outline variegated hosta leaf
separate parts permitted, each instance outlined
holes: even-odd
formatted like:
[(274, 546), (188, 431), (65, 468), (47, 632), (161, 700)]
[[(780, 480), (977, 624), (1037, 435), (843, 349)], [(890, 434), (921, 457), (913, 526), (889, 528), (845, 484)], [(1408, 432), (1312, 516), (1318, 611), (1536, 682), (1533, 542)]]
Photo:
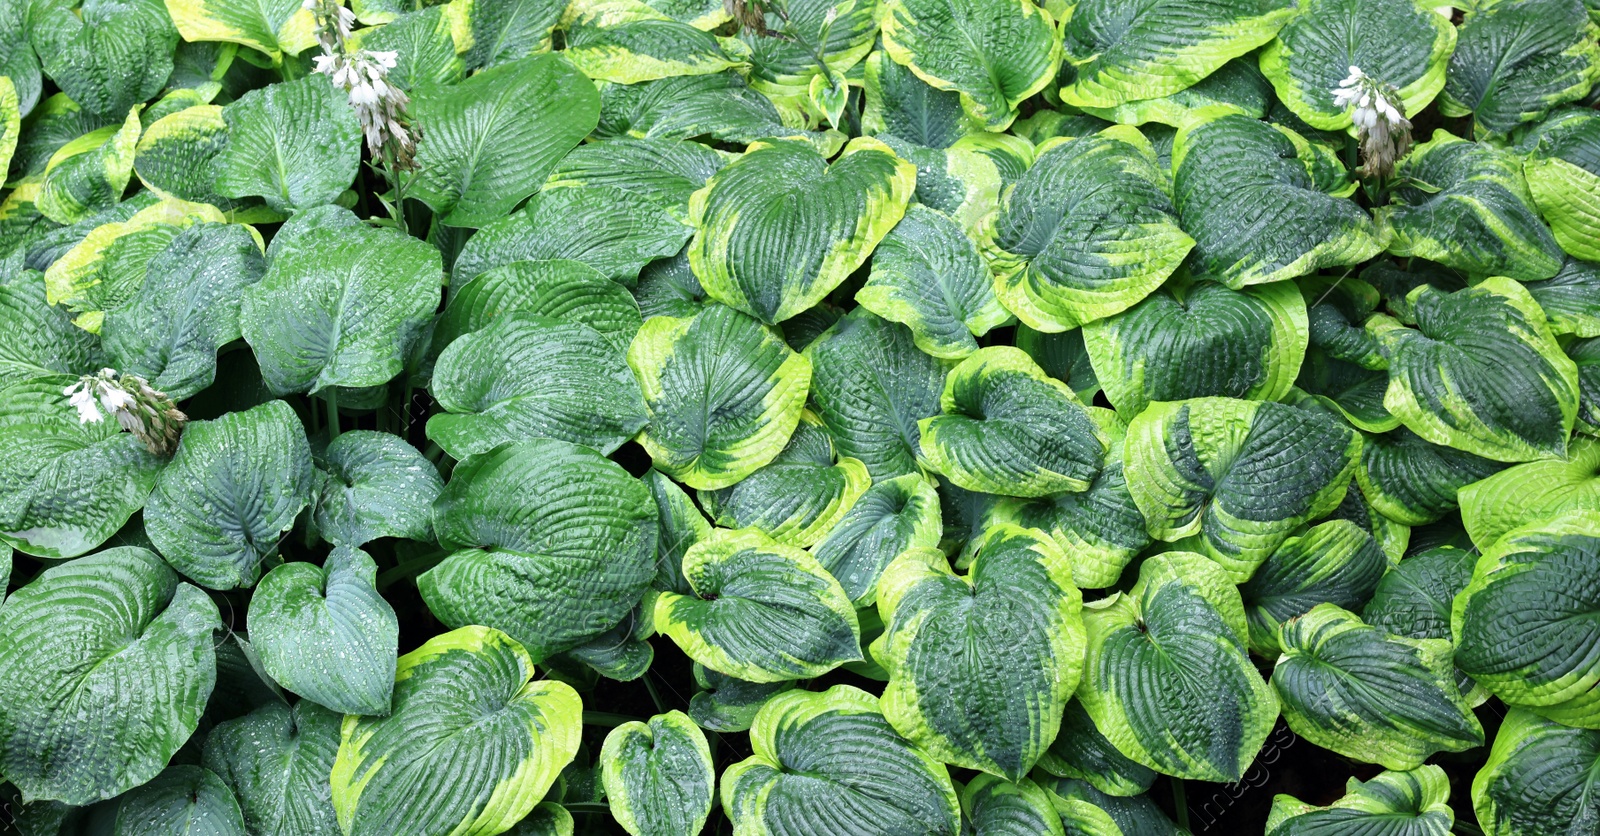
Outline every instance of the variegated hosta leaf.
[(215, 773), (201, 767), (187, 764), (171, 766), (151, 781), (130, 791), (120, 801), (117, 809), (115, 831), (116, 836), (245, 836), (246, 830), (240, 807), (228, 786)]
[(503, 632), (472, 625), (435, 637), (398, 660), (393, 713), (381, 719), (347, 715), (331, 777), (333, 804), (345, 836), (376, 836), (403, 832), (420, 836), (504, 832), (532, 810), (579, 748), (582, 702), (571, 686), (552, 680), (531, 681), (535, 669), (526, 651)]
[(1125, 310), (1161, 285), (1188, 253), (1194, 242), (1179, 226), (1165, 179), (1146, 140), (1132, 127), (1122, 127), (1079, 139), (1046, 141), (1032, 166), (1004, 196), (999, 214), (984, 227), (980, 243), (990, 263), (1000, 301), (1030, 327), (1043, 331), (1062, 331)]
[(857, 307), (804, 349), (812, 368), (811, 403), (829, 431), (840, 454), (861, 461), (876, 481), (919, 472), (920, 420), (939, 414), (946, 364), (916, 349), (912, 332), (902, 325), (881, 319), (864, 307)]
[(169, 563), (195, 582), (214, 590), (253, 586), (260, 574), (262, 564), (276, 556), (279, 541), (312, 498), (314, 470), (304, 427), (287, 402), (274, 400), (242, 412), (229, 413), (214, 420), (188, 423), (172, 461), (163, 469), (145, 508), (144, 522), (147, 534)]
[(960, 92), (962, 108), (987, 130), (1002, 131), (1015, 119), (1017, 106), (1049, 84), (1055, 74), (1061, 48), (1050, 16), (1028, 0), (890, 0), (881, 12), (884, 49), (893, 60), (910, 68), (922, 80), (937, 89)]
[(1119, 0), (1079, 0), (1063, 25), (1064, 47), (1061, 100), (1073, 106), (1112, 107), (1130, 101), (1167, 96), (1192, 86), (1232, 60), (1270, 41), (1295, 12), (1287, 0), (1154, 0), (1133, 7)]
[(440, 251), (425, 242), (390, 230), (363, 226), (308, 229), (293, 236), (293, 246), (271, 255), (265, 277), (244, 291), (240, 314), (242, 334), (254, 351), (268, 387), (277, 393), (318, 392), (329, 387), (363, 387), (383, 385), (402, 371), (409, 349), (421, 336), (439, 303), (443, 273)]
[(1173, 144), (1173, 198), (1184, 229), (1195, 238), (1188, 264), (1195, 277), (1213, 279), (1235, 288), (1293, 278), (1321, 269), (1361, 263), (1382, 252), (1384, 243), (1370, 216), (1352, 201), (1326, 193), (1313, 176), (1313, 169), (1301, 156), (1309, 146), (1293, 131), (1241, 115), (1227, 115), (1208, 121), (1199, 121), (1178, 131)]
[[(19, 104), (17, 87), (9, 76), (0, 76), (0, 171), (8, 171), (21, 129), (21, 111)], [(10, 69), (4, 66), (5, 57), (0, 53), (0, 69)]]
[(1600, 729), (1600, 661), (1593, 652), (1600, 635), (1600, 527), (1600, 512), (1571, 511), (1509, 531), (1480, 557), (1471, 583), (1456, 597), (1452, 611), (1452, 632), (1456, 646), (1455, 665), (1508, 705), (1526, 708), (1569, 726)]
[(455, 458), (486, 452), (500, 444), (535, 438), (554, 438), (587, 446), (608, 454), (635, 435), (646, 423), (645, 403), (620, 347), (586, 324), (519, 312), (500, 315), (483, 328), (456, 339), (440, 354), (430, 388), (442, 411), (428, 420), (427, 435)]
[(1294, 389), (1284, 400), (1293, 403), (1308, 399), (1357, 428), (1369, 433), (1386, 433), (1401, 426), (1400, 419), (1390, 414), (1383, 404), (1389, 378), (1386, 371), (1366, 368), (1333, 356), (1325, 349), (1313, 343), (1309, 346)]
[(544, 189), (593, 185), (608, 185), (646, 197), (677, 218), (687, 219), (689, 199), (724, 165), (724, 156), (715, 150), (699, 143), (673, 139), (640, 139), (621, 137), (580, 145), (557, 163), (544, 184)]
[(76, 557), (93, 549), (114, 535), (145, 503), (163, 468), (164, 460), (148, 452), (133, 435), (122, 432), (114, 417), (82, 424), (63, 390), (78, 380), (66, 375), (38, 376), (0, 390), (0, 540), (22, 552), (52, 558)]
[(1568, 356), (1577, 364), (1579, 383), (1579, 406), (1576, 418), (1576, 430), (1590, 436), (1600, 436), (1600, 339), (1588, 338), (1574, 341), (1567, 346)]
[(887, 319), (909, 326), (919, 349), (936, 357), (959, 359), (979, 349), (976, 338), (1007, 322), (1012, 315), (997, 301), (989, 271), (973, 242), (953, 219), (921, 204), (910, 206), (904, 217), (882, 241), (874, 255), (868, 281), (855, 295), (860, 305)]
[[(1027, 156), (1031, 159), (1031, 147), (1014, 135), (982, 133), (963, 136), (948, 148), (931, 148), (912, 143), (893, 135), (883, 134), (878, 137), (900, 157), (917, 167), (917, 185), (914, 193), (915, 201), (950, 218), (968, 235), (974, 234), (995, 210), (1004, 181), (996, 157), (1011, 152), (1017, 143), (1027, 147)], [(986, 275), (985, 286), (991, 284)], [(1027, 167), (1024, 160), (1019, 168)]]
[(1291, 731), (1312, 743), (1345, 756), (1399, 770), (1416, 768), (1437, 751), (1463, 751), (1484, 744), (1484, 731), (1456, 686), (1449, 641), (1437, 639), (1411, 639), (1363, 624), (1357, 616), (1332, 603), (1321, 603), (1302, 616), (1285, 621), (1278, 633), (1283, 652), (1270, 678)]
[(444, 487), (436, 468), (405, 440), (388, 433), (356, 430), (345, 432), (329, 443), (322, 457), (315, 514), (316, 527), (323, 538), (335, 544), (359, 546), (380, 537), (398, 537), (421, 541), (431, 540), (431, 505)]
[(1524, 122), (1541, 118), (1551, 107), (1583, 98), (1600, 76), (1600, 46), (1596, 45), (1597, 29), (1581, 3), (1570, 0), (1514, 0), (1481, 5), (1467, 14), (1461, 26), (1440, 103), (1440, 112), (1449, 117), (1472, 115), (1478, 130), (1502, 135)]
[(742, 146), (761, 139), (790, 138), (811, 143), (819, 152), (832, 156), (844, 144), (845, 136), (837, 131), (815, 132), (785, 125), (776, 107), (766, 96), (749, 88), (743, 77), (734, 72), (678, 77), (632, 85), (608, 85), (602, 93), (602, 113), (598, 137), (629, 136), (644, 138), (685, 139), (706, 137)]
[(1489, 836), (1561, 836), (1600, 821), (1600, 744), (1600, 731), (1569, 728), (1520, 709), (1511, 709), (1496, 734), (1488, 760), (1472, 783), (1472, 797), (1477, 820)]
[(464, 286), (454, 287), (433, 331), (433, 348), (438, 352), (460, 336), (485, 328), (498, 317), (519, 312), (589, 326), (624, 351), (642, 324), (640, 308), (628, 290), (584, 262), (558, 258), (532, 261), (515, 261), (485, 270)]
[(23, 270), (0, 284), (0, 332), (7, 334), (7, 339), (0, 343), (0, 389), (38, 377), (54, 375), (78, 375), (92, 373), (103, 365), (98, 339), (91, 334), (72, 325), (70, 315), (60, 308), (49, 304), (42, 273)]
[(119, 371), (144, 376), (152, 386), (178, 401), (209, 387), (215, 379), (217, 350), (241, 336), (239, 321), (240, 297), (244, 288), (260, 280), (267, 268), (260, 247), (245, 226), (202, 223), (181, 231), (146, 267), (142, 287), (123, 304), (106, 312), (101, 330), (108, 358)]
[(815, 415), (805, 412), (784, 449), (770, 463), (729, 487), (698, 493), (702, 505), (715, 524), (727, 528), (755, 528), (780, 543), (808, 549), (829, 533), (872, 483), (864, 465), (856, 459), (836, 457), (833, 442)]
[(1375, 539), (1350, 520), (1327, 520), (1284, 542), (1240, 588), (1248, 621), (1251, 650), (1269, 658), (1282, 651), (1278, 638), (1279, 626), (1327, 602), (1354, 612), (1367, 602), (1391, 563)]
[(1448, 17), (1440, 13), (1431, 0), (1319, 0), (1301, 5), (1299, 14), (1289, 21), (1261, 54), (1261, 69), (1271, 79), (1280, 100), (1299, 118), (1318, 130), (1339, 131), (1352, 127), (1351, 108), (1337, 106), (1332, 96), (1352, 67), (1398, 90), (1404, 114), (1416, 115), (1426, 108), (1445, 85), (1446, 66), (1455, 47), (1457, 34)]
[(1392, 561), (1399, 561), (1405, 554), (1409, 544), (1411, 528), (1396, 523), (1381, 514), (1367, 501), (1358, 484), (1352, 480), (1343, 500), (1335, 510), (1328, 514), (1326, 519), (1344, 519), (1355, 523), (1376, 540)]
[(1168, 552), (1148, 558), (1140, 567), (1139, 580), (1128, 593), (1119, 593), (1084, 607), (1089, 647), (1083, 681), (1076, 694), (1096, 726), (1123, 755), (1156, 771), (1190, 780), (1237, 781), (1258, 752), (1278, 714), (1278, 699), (1250, 662), (1246, 648), (1246, 620), (1239, 594), (1223, 571), (1210, 559), (1188, 552)]
[(291, 707), (276, 701), (267, 703), (245, 716), (216, 725), (206, 738), (203, 763), (226, 784), (237, 800), (249, 833), (259, 836), (335, 836), (339, 833), (328, 780), (339, 747), (342, 716), (306, 699)]
[(1012, 496), (1033, 497), (1086, 490), (1099, 471), (1108, 441), (1071, 388), (1045, 374), (1022, 350), (1006, 346), (993, 346), (977, 351), (949, 372), (941, 399), (942, 414), (919, 421), (921, 454), (929, 466), (967, 490)]
[(464, 11), (469, 43), (464, 56), (467, 70), (481, 69), (515, 61), (531, 54), (549, 51), (552, 45), (552, 32), (559, 22), (566, 4), (563, 0), (474, 0)]
[(692, 487), (709, 491), (732, 485), (773, 460), (783, 449), (800, 418), (811, 377), (811, 362), (789, 349), (773, 330), (733, 309), (716, 304), (685, 320), (658, 316), (646, 322), (629, 347), (626, 359), (642, 389), (650, 423), (637, 439), (650, 454), (657, 468)]
[(1573, 109), (1551, 116), (1523, 144), (1532, 146), (1523, 170), (1534, 204), (1551, 227), (1556, 241), (1569, 254), (1579, 259), (1600, 260), (1600, 199), (1595, 196), (1600, 190), (1600, 115), (1586, 109)]
[(1569, 257), (1555, 276), (1547, 280), (1523, 283), (1525, 288), (1545, 313), (1551, 331), (1557, 335), (1573, 334), (1581, 338), (1600, 337), (1600, 307), (1595, 306), (1592, 300), (1600, 297), (1600, 264), (1577, 260)]
[(451, 85), (462, 81), (466, 65), (458, 50), (458, 38), (465, 34), (457, 10), (462, 7), (446, 5), (404, 12), (388, 23), (358, 31), (348, 42), (352, 47), (371, 51), (396, 53), (396, 66), (390, 69), (384, 81), (404, 90), (419, 91), (431, 85)]
[(1079, 701), (1073, 700), (1067, 704), (1056, 739), (1037, 763), (1040, 771), (1061, 777), (1086, 781), (1101, 792), (1118, 797), (1136, 796), (1149, 790), (1156, 777), (1153, 770), (1128, 758), (1115, 748), (1100, 732)]
[(689, 714), (701, 728), (717, 732), (741, 732), (749, 729), (758, 711), (772, 696), (795, 688), (797, 682), (789, 680), (772, 683), (754, 683), (711, 670), (695, 662), (692, 667), (695, 680), (700, 690), (691, 697)]
[[(1265, 116), (1272, 99), (1272, 87), (1259, 69), (1253, 56), (1247, 55), (1231, 61), (1192, 86), (1166, 96), (1125, 102), (1113, 107), (1084, 107), (1080, 120), (1087, 114), (1121, 124), (1148, 126), (1152, 123), (1179, 128), (1198, 118), (1211, 118), (1222, 113), (1241, 113), (1257, 119)], [(1162, 169), (1169, 169), (1170, 153), (1163, 153)], [(1155, 145), (1155, 139), (1147, 129), (1146, 133)], [(1070, 130), (1059, 135), (1074, 135)], [(1170, 150), (1170, 130), (1167, 143)]]
[(937, 547), (942, 536), (942, 520), (938, 496), (932, 484), (920, 474), (912, 473), (874, 483), (842, 517), (824, 539), (811, 548), (812, 554), (840, 583), (854, 605), (861, 607), (875, 604), (880, 576), (896, 556), (911, 549)]
[[(1451, 611), (1453, 600), (1471, 581), (1478, 554), (1451, 546), (1437, 546), (1407, 556), (1380, 579), (1361, 613), (1363, 620), (1368, 624), (1391, 633), (1412, 638), (1451, 640)], [(1487, 696), (1469, 677), (1457, 670), (1455, 676), (1458, 687), (1470, 705), (1480, 704)]]
[(964, 819), (971, 823), (974, 832), (990, 836), (1065, 836), (1061, 817), (1056, 811), (1050, 794), (1032, 781), (1025, 778), (1015, 783), (987, 774), (980, 774), (967, 784), (960, 796)]
[(892, 60), (885, 49), (876, 49), (863, 62), (864, 105), (861, 121), (864, 133), (881, 137), (891, 136), (920, 147), (935, 149), (949, 148), (964, 136), (980, 129), (962, 107), (959, 92), (937, 89), (919, 78), (907, 67)]
[[(274, 84), (248, 92), (222, 110), (227, 127), (228, 142), (216, 160), (216, 191), (229, 198), (262, 197), (273, 210), (287, 214), (333, 202), (353, 181), (359, 169), (362, 131), (343, 91), (335, 89), (327, 76), (314, 74), (301, 79)], [(292, 147), (294, 155), (282, 153)]]
[(1401, 524), (1415, 526), (1434, 522), (1457, 508), (1459, 491), (1504, 469), (1504, 465), (1468, 452), (1430, 443), (1408, 430), (1400, 429), (1385, 435), (1365, 436), (1362, 453), (1362, 466), (1356, 471), (1356, 478), (1368, 500), (1385, 516)]
[(687, 253), (692, 267), (708, 296), (773, 325), (814, 306), (863, 263), (881, 239), (901, 219), (916, 183), (916, 169), (878, 140), (863, 137), (853, 140), (832, 164), (810, 146), (796, 142), (758, 142), (716, 174), (690, 199), (690, 220), (697, 230)]
[(662, 591), (669, 590), (685, 594), (693, 592), (682, 574), (682, 557), (689, 547), (711, 535), (712, 527), (693, 500), (675, 483), (660, 471), (652, 469), (641, 478), (649, 487), (658, 512), (658, 532), (655, 558), (657, 570), (652, 587)]
[(1339, 505), (1360, 462), (1361, 436), (1330, 416), (1284, 405), (1219, 398), (1152, 404), (1130, 423), (1123, 459), (1129, 489), (1153, 536), (1170, 542), (1198, 533), (1198, 545), (1224, 568), (1234, 582), (1244, 582), (1302, 523), (1325, 516)]
[(1027, 353), (1051, 376), (1069, 385), (1085, 403), (1090, 403), (1100, 387), (1084, 342), (1081, 329), (1051, 333), (1037, 331), (1024, 325), (1018, 325), (1015, 337), (1016, 345)]
[(1045, 779), (1037, 782), (1049, 793), (1069, 836), (1115, 836), (1122, 834), (1136, 833), (1142, 836), (1183, 836), (1187, 832), (1178, 828), (1147, 795), (1121, 797), (1105, 794), (1087, 782), (1073, 779)]
[(589, 669), (581, 672), (583, 677), (592, 681), (592, 673), (618, 681), (631, 681), (642, 677), (654, 662), (654, 647), (646, 640), (654, 634), (653, 613), (654, 597), (648, 591), (636, 607), (616, 625), (563, 653), (550, 657), (547, 661), (552, 669), (562, 668), (572, 672), (577, 664)]
[(124, 546), (51, 567), (26, 586), (10, 594), (0, 612), (0, 771), (22, 792), (24, 800), (56, 800), (79, 806), (114, 797), (155, 777), (195, 730), (217, 675), (212, 631), (223, 629), (216, 605), (199, 589), (184, 583), (154, 552)]
[(375, 589), (377, 568), (371, 557), (356, 548), (341, 546), (334, 549), (322, 567), (304, 561), (287, 562), (268, 573), (250, 599), (248, 620), (251, 643), (266, 674), (282, 687), (342, 714), (387, 715), (394, 678), (394, 659), (398, 646), (398, 623), (394, 611)]
[[(597, 184), (578, 188), (561, 188), (535, 194), (517, 212), (490, 223), (472, 235), (453, 264), (452, 295), (489, 269), (519, 261), (554, 259), (571, 259), (585, 263), (615, 281), (632, 288), (644, 264), (679, 253), (693, 230), (645, 197), (610, 186)], [(573, 223), (572, 218), (583, 218), (583, 224)]]
[(956, 836), (960, 831), (960, 805), (945, 766), (898, 735), (881, 714), (877, 698), (850, 685), (837, 685), (824, 692), (791, 691), (771, 698), (758, 713), (750, 733), (753, 756), (727, 768), (721, 778), (721, 805), (738, 832), (759, 836), (808, 836), (812, 834), (850, 832), (870, 823), (880, 832)]
[(1051, 540), (1037, 532), (1001, 524), (988, 532), (966, 576), (955, 575), (938, 549), (920, 548), (904, 552), (886, 569), (879, 585), (878, 608), (887, 629), (870, 649), (890, 677), (881, 699), (884, 713), (896, 729), (923, 750), (945, 762), (980, 770), (1015, 781), (1023, 778), (1056, 737), (1063, 710), (1083, 672), (1082, 596), (1073, 584), (1071, 559)]
[(1450, 794), (1450, 779), (1439, 766), (1426, 765), (1409, 771), (1386, 771), (1365, 782), (1350, 777), (1344, 796), (1327, 807), (1316, 807), (1287, 795), (1276, 795), (1266, 823), (1266, 836), (1341, 836), (1358, 833), (1368, 836), (1449, 836), (1454, 824), (1454, 813), (1447, 802)]
[(773, 101), (791, 123), (807, 121), (816, 115), (804, 113), (800, 102), (806, 98), (812, 78), (825, 73), (831, 75), (841, 74), (858, 64), (871, 50), (878, 31), (880, 11), (877, 0), (789, 0), (780, 14), (775, 7), (766, 5), (764, 13), (768, 30), (782, 33), (786, 38), (758, 34), (749, 27), (742, 28), (739, 35), (724, 41), (727, 52), (749, 64), (748, 75), (751, 87)]
[(1396, 179), (1402, 185), (1393, 192), (1393, 203), (1383, 209), (1385, 223), (1394, 232), (1387, 251), (1396, 256), (1424, 258), (1470, 274), (1504, 276), (1529, 282), (1554, 276), (1564, 260), (1557, 242), (1533, 210), (1531, 196), (1515, 155), (1489, 145), (1466, 141), (1439, 130), (1431, 141), (1415, 147), (1397, 167)]
[(266, 54), (276, 62), (286, 54), (292, 56), (316, 45), (316, 25), (312, 12), (293, 0), (167, 0), (166, 8), (184, 41), (217, 41), (241, 44)]
[(419, 199), (435, 211), (442, 224), (478, 228), (500, 219), (537, 189), (557, 162), (595, 127), (599, 116), (600, 99), (591, 82), (561, 57), (546, 54), (496, 66), (455, 85), (431, 87), (419, 93), (411, 108), (422, 137), (417, 148), (417, 172), (407, 185), (407, 196)]
[(452, 556), (418, 578), (418, 587), (431, 612), (448, 626), (487, 625), (510, 634), (537, 660), (573, 647), (613, 627), (635, 607), (655, 574), (656, 506), (646, 486), (617, 465), (591, 449), (552, 439), (533, 439), (468, 457), (458, 464), (435, 505), (433, 527), (439, 542)]
[(119, 117), (159, 93), (174, 70), (172, 56), (179, 37), (163, 5), (155, 0), (88, 0), (80, 7), (51, 3), (32, 7), (28, 17), (29, 38), (45, 73), (65, 93), (88, 113)]
[(1376, 315), (1366, 326), (1382, 342), (1389, 361), (1389, 386), (1384, 399), (1384, 407), (1423, 439), (1497, 461), (1526, 461), (1565, 454), (1578, 405), (1577, 366), (1561, 350), (1544, 319), (1543, 313), (1520, 283), (1497, 276), (1451, 294), (1424, 284), (1406, 296), (1417, 326), (1407, 329), (1388, 316)]
[(566, 32), (564, 55), (589, 78), (621, 84), (633, 84), (670, 77), (718, 73), (738, 65), (724, 53), (714, 35), (665, 14), (643, 0), (576, 0), (566, 7), (562, 22)]
[(774, 542), (756, 530), (718, 531), (690, 548), (683, 557), (683, 573), (693, 593), (662, 592), (654, 609), (657, 630), (672, 639), (689, 657), (711, 669), (753, 682), (775, 682), (820, 676), (847, 661), (861, 660), (860, 633), (855, 612), (839, 583), (812, 556), (799, 549)]
[(714, 802), (715, 773), (710, 750), (704, 734), (683, 712), (673, 711), (650, 718), (648, 723), (635, 721), (618, 726), (607, 734), (599, 758), (602, 769), (602, 778), (611, 812), (624, 829), (635, 836), (695, 836), (700, 833)]
[(1152, 401), (1169, 401), (1212, 395), (1258, 400), (1280, 400), (1288, 393), (1305, 354), (1309, 330), (1304, 299), (1292, 282), (1279, 282), (1234, 290), (1213, 282), (1201, 282), (1185, 287), (1170, 286), (1159, 289), (1125, 312), (1087, 324), (1082, 331), (1087, 352), (1107, 398), (1126, 419), (1138, 414)]
[(140, 127), (137, 108), (128, 110), (125, 120), (86, 133), (66, 143), (49, 155), (38, 190), (33, 200), (38, 212), (58, 224), (75, 224), (117, 204), (131, 177)]

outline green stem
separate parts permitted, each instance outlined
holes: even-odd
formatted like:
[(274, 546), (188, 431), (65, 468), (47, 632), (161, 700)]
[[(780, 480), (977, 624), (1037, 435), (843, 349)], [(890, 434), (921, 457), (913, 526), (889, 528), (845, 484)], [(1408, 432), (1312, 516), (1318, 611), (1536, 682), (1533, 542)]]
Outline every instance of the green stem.
[(1179, 778), (1172, 778), (1171, 783), (1173, 799), (1178, 827), (1186, 832), (1190, 829), (1189, 812), (1186, 797), (1186, 791), (1184, 780)]
[(378, 575), (374, 586), (380, 593), (399, 581), (414, 577), (441, 563), (450, 553), (444, 550), (439, 550), (401, 562), (396, 566)]
[(330, 441), (337, 438), (340, 434), (337, 393), (337, 388), (329, 388), (326, 392), (325, 400), (327, 409), (327, 417)]
[(437, 442), (430, 441), (423, 454), (426, 459), (437, 466), (444, 454), (443, 450)]
[(615, 727), (632, 722), (643, 722), (642, 718), (616, 713), (593, 711), (583, 711), (582, 720), (585, 725), (593, 725), (605, 727)]
[(609, 813), (609, 804), (602, 802), (564, 802), (560, 805), (571, 813), (590, 814)]
[(647, 670), (642, 678), (645, 686), (655, 706), (658, 713), (664, 714), (667, 710), (665, 707), (664, 702), (653, 681), (648, 670)]

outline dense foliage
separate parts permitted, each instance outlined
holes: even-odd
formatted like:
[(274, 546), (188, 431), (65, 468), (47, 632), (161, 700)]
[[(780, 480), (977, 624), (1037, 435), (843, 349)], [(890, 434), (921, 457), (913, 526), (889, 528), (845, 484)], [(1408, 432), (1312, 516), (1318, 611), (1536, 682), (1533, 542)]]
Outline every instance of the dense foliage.
[(1600, 836), (1600, 112), (1600, 2), (1570, 0), (349, 0), (0, 0), (0, 827), (31, 836), (458, 836), (600, 834), (1159, 836), (1176, 833)]

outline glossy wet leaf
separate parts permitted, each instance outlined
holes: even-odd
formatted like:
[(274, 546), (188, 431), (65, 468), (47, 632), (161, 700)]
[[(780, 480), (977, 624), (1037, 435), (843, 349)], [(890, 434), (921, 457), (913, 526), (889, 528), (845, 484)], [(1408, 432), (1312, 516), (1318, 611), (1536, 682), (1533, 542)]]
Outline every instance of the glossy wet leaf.
[(1472, 797), (1475, 815), (1487, 833), (1497, 836), (1553, 836), (1569, 826), (1584, 826), (1600, 817), (1600, 808), (1595, 803), (1596, 763), (1600, 761), (1600, 731), (1569, 728), (1520, 709), (1511, 709), (1497, 733), (1487, 761), (1472, 783)]
[(920, 204), (912, 206), (876, 250), (868, 280), (855, 296), (863, 308), (911, 328), (918, 348), (935, 357), (959, 359), (978, 349), (977, 338), (1006, 323), (1012, 315), (996, 299), (990, 274), (974, 243), (951, 218)]
[(857, 607), (875, 603), (879, 579), (890, 562), (898, 555), (912, 549), (937, 547), (942, 534), (942, 525), (938, 494), (925, 477), (914, 473), (875, 482), (838, 521), (824, 539), (811, 548), (811, 553), (838, 581)]
[(883, 12), (883, 42), (888, 55), (934, 88), (959, 92), (963, 109), (988, 130), (1004, 130), (1015, 117), (1016, 106), (1048, 85), (1056, 68), (1060, 49), (1051, 17), (1032, 3), (1021, 0), (981, 0), (977, 2), (957, 2), (953, 0), (891, 0)]
[(129, 792), (119, 803), (115, 831), (117, 836), (246, 836), (245, 824), (237, 802), (229, 788), (212, 771), (193, 765), (174, 765), (148, 783)]
[(45, 4), (34, 8), (30, 15), (29, 37), (45, 73), (75, 102), (91, 113), (122, 117), (130, 108), (158, 94), (173, 70), (172, 54), (179, 37), (163, 5), (152, 0), (89, 0), (76, 10), (65, 4)]
[(631, 722), (612, 729), (606, 736), (599, 759), (611, 813), (628, 832), (637, 836), (693, 836), (700, 833), (714, 802), (715, 771), (705, 734), (683, 712), (673, 711), (650, 718), (648, 722)]
[(1463, 19), (1439, 107), (1446, 116), (1472, 116), (1477, 127), (1490, 133), (1504, 133), (1523, 123), (1540, 117), (1553, 106), (1582, 98), (1600, 76), (1600, 47), (1596, 46), (1595, 28), (1581, 4), (1562, 0), (1516, 0), (1483, 6)]
[(1429, 765), (1409, 771), (1386, 771), (1364, 782), (1353, 777), (1348, 780), (1345, 796), (1326, 807), (1314, 807), (1288, 795), (1275, 796), (1266, 826), (1267, 836), (1319, 836), (1357, 832), (1375, 836), (1444, 836), (1452, 832), (1454, 812), (1447, 802), (1450, 792), (1449, 778), (1440, 767)]
[(1137, 796), (1150, 788), (1157, 775), (1153, 770), (1128, 758), (1115, 748), (1097, 728), (1080, 701), (1075, 700), (1068, 703), (1061, 720), (1061, 726), (1055, 740), (1039, 760), (1038, 769), (1051, 775), (1088, 782), (1102, 793), (1119, 797)]
[(857, 460), (837, 457), (827, 432), (813, 415), (805, 414), (785, 447), (773, 461), (732, 486), (712, 491), (700, 491), (699, 499), (714, 523), (725, 528), (755, 528), (781, 543), (807, 549), (823, 538), (854, 505), (872, 482), (864, 466)]
[(24, 382), (31, 378), (53, 375), (80, 375), (95, 372), (101, 359), (98, 342), (92, 335), (72, 325), (70, 315), (49, 303), (43, 274), (27, 270), (0, 284), (0, 326), (10, 337), (0, 344), (0, 388)]
[[(360, 163), (361, 131), (354, 111), (325, 76), (314, 74), (301, 79), (271, 85), (248, 93), (224, 108), (222, 114), (228, 128), (228, 144), (216, 159), (216, 191), (229, 198), (262, 197), (271, 208), (286, 214), (332, 202), (354, 181)], [(281, 150), (295, 148), (293, 160)]]
[(390, 434), (351, 429), (329, 443), (321, 459), (314, 521), (321, 536), (330, 542), (356, 547), (381, 537), (398, 537), (421, 541), (431, 540), (431, 505), (444, 487), (437, 470), (413, 446)]
[(1246, 609), (1251, 649), (1267, 657), (1275, 656), (1282, 650), (1278, 636), (1280, 626), (1326, 602), (1356, 612), (1369, 600), (1392, 564), (1374, 538), (1351, 521), (1336, 519), (1314, 525), (1303, 534), (1286, 540), (1239, 589)]
[(222, 779), (237, 800), (249, 833), (265, 836), (335, 836), (339, 833), (328, 781), (340, 741), (341, 715), (303, 699), (292, 707), (274, 700), (241, 717), (217, 725), (205, 739), (203, 765)]

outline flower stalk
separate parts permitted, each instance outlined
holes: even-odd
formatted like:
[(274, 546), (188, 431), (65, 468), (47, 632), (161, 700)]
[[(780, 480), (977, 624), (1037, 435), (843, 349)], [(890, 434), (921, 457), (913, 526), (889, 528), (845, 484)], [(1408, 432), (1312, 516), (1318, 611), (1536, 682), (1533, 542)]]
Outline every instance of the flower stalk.
[(1356, 171), (1363, 177), (1387, 178), (1393, 174), (1395, 164), (1410, 150), (1412, 124), (1407, 117), (1399, 92), (1393, 86), (1374, 79), (1355, 66), (1349, 66), (1349, 74), (1332, 92), (1335, 105), (1350, 110), (1360, 147), (1362, 164)]
[(137, 375), (119, 373), (107, 367), (94, 375), (85, 375), (62, 392), (77, 411), (81, 424), (100, 423), (107, 413), (114, 417), (121, 428), (137, 437), (153, 455), (168, 456), (174, 452), (188, 419), (169, 396), (150, 386), (147, 380)]

